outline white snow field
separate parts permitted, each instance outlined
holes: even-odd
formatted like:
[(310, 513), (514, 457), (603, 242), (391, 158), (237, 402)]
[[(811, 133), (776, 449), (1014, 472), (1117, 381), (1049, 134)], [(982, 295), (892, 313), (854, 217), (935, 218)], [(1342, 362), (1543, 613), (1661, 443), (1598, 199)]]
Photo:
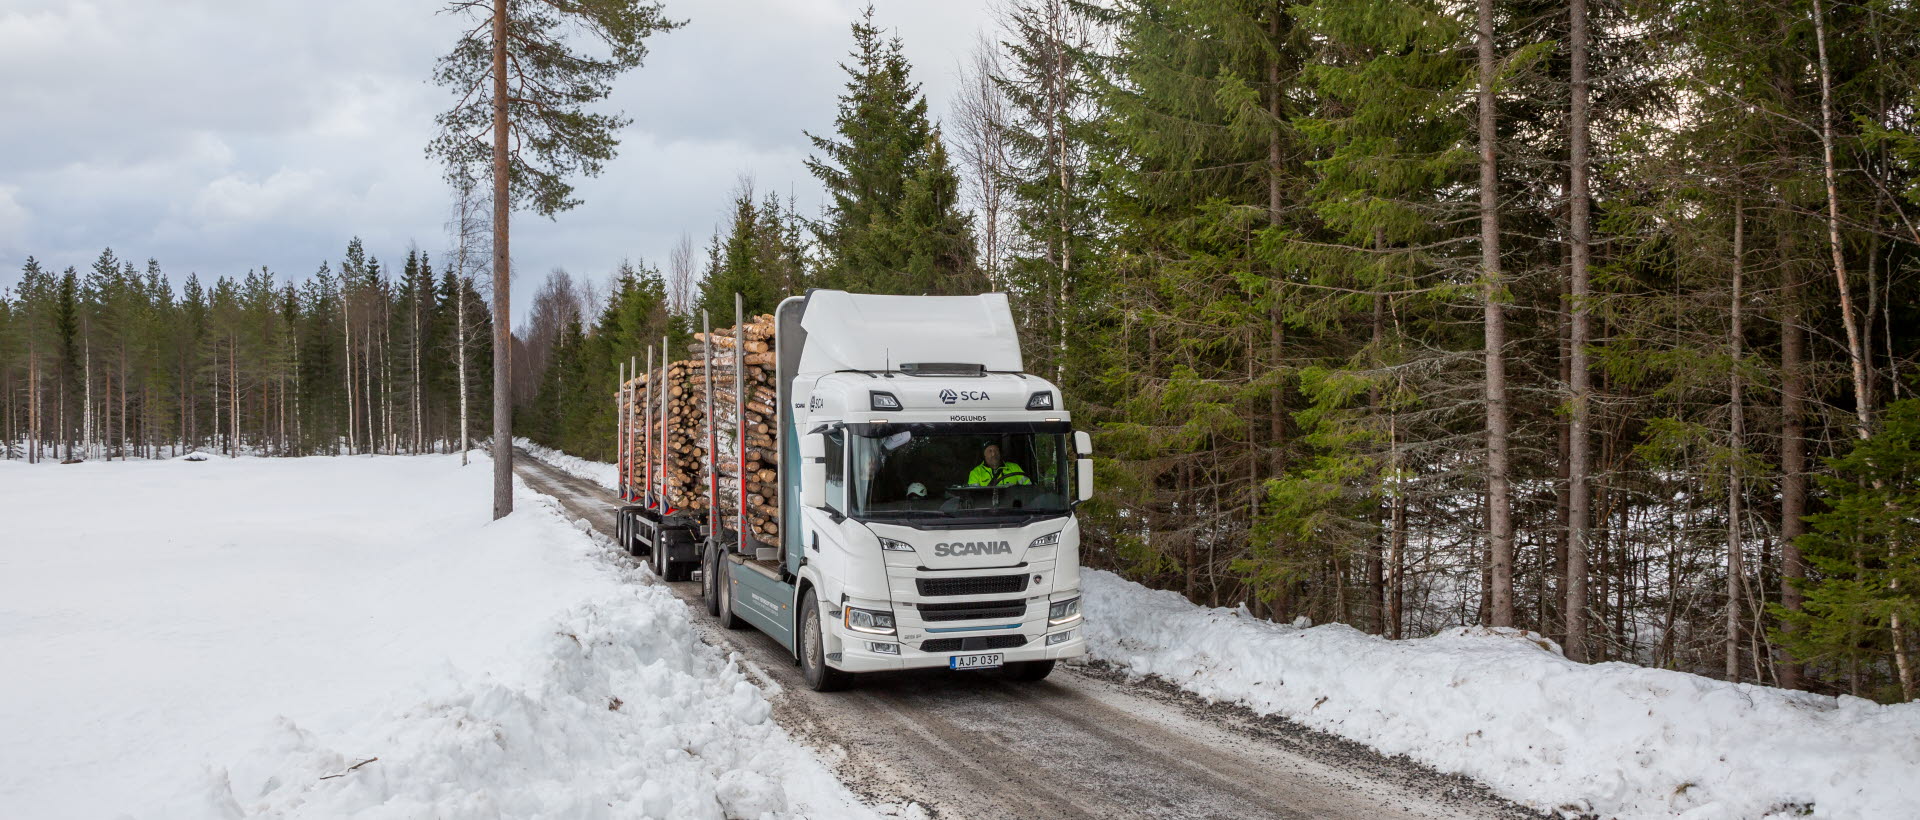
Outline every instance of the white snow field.
[(463, 469), (455, 456), (140, 461), (0, 468), (0, 818), (213, 817), (858, 817), (872, 814), (770, 720), (768, 703), (734, 662), (694, 637), (685, 606), (641, 570), (623, 570), (540, 495), (518, 489), (515, 515), (489, 523), (490, 463), (482, 456)]
[(1390, 641), (1338, 624), (1303, 629), (1248, 617), (1240, 610), (1197, 607), (1176, 593), (1149, 589), (1104, 571), (1083, 572), (1086, 630), (1093, 656), (1142, 675), (1154, 675), (1212, 700), (1235, 702), (1487, 783), (1506, 796), (1538, 808), (1610, 818), (1920, 818), (1920, 704), (1885, 706), (1852, 697), (1833, 698), (1618, 663), (1586, 665), (1568, 661), (1550, 641), (1521, 631), (1458, 627), (1425, 639)]

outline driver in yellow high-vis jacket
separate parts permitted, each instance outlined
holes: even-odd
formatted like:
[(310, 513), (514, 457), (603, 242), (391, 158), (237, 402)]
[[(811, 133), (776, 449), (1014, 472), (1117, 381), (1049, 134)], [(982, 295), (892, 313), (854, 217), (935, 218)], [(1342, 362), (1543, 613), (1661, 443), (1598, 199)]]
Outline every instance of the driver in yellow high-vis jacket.
[(1018, 464), (1003, 461), (999, 445), (990, 443), (983, 448), (983, 462), (971, 470), (968, 480), (968, 485), (984, 487), (1027, 485), (1032, 484)]

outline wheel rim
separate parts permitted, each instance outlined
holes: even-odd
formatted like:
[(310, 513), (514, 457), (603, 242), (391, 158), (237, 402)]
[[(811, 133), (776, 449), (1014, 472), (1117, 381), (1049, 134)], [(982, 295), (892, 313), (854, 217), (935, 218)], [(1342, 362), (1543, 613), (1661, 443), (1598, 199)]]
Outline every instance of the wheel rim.
[(804, 622), (802, 633), (802, 654), (805, 662), (810, 672), (818, 669), (821, 661), (819, 656), (821, 649), (820, 637), (821, 627), (816, 605), (809, 610)]

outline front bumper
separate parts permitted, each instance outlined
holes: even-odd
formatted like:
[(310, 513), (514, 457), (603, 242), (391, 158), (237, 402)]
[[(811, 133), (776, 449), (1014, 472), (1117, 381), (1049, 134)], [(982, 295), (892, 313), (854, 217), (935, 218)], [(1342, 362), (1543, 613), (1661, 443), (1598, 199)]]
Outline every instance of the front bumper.
[[(829, 667), (851, 672), (860, 672), (949, 667), (949, 659), (954, 656), (988, 653), (1000, 653), (1004, 664), (1065, 659), (1086, 655), (1087, 647), (1083, 632), (1084, 620), (1055, 633), (1071, 630), (1071, 636), (1063, 642), (1048, 646), (1046, 634), (1032, 636), (1026, 643), (1016, 647), (928, 652), (920, 650), (921, 640), (898, 644), (896, 636), (876, 636), (838, 629), (842, 651), (827, 659)], [(873, 651), (873, 643), (890, 643), (899, 647), (899, 655)]]

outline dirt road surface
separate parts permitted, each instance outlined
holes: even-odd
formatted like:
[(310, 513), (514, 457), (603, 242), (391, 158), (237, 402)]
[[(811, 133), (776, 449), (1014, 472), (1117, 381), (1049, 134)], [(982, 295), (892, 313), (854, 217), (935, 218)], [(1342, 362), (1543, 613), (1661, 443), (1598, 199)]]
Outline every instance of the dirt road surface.
[[(1471, 780), (1441, 774), (1325, 734), (1230, 707), (1215, 706), (1152, 681), (1133, 680), (1096, 664), (1063, 665), (1038, 684), (1011, 683), (991, 673), (903, 672), (864, 677), (852, 691), (824, 694), (809, 691), (787, 650), (757, 630), (723, 630), (704, 612), (697, 581), (669, 585), (693, 609), (702, 640), (732, 651), (767, 692), (779, 724), (818, 751), (852, 789), (877, 803), (914, 804), (936, 818), (1537, 818), (1541, 816), (1498, 798)], [(534, 489), (555, 498), (570, 513), (611, 538), (617, 498), (593, 483), (560, 472), (521, 450), (515, 460), (516, 473)]]

